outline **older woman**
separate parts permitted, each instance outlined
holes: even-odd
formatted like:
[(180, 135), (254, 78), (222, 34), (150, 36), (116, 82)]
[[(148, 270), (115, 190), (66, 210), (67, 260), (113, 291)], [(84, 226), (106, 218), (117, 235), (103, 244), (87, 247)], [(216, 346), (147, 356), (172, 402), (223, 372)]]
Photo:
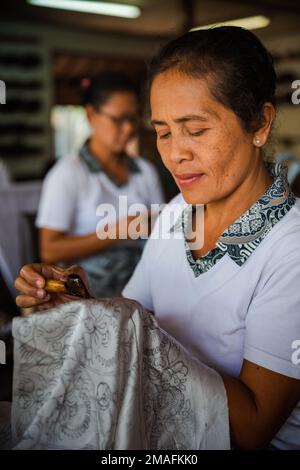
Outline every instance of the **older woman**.
[[(157, 133), (157, 145), (163, 161), (182, 191), (161, 214), (134, 274), (123, 292), (124, 296), (136, 300), (154, 312), (159, 325), (202, 361), (218, 371), (223, 379), (228, 399), (232, 445), (241, 448), (261, 448), (270, 445), (279, 449), (300, 448), (300, 366), (295, 358), (295, 346), (300, 338), (300, 204), (289, 190), (284, 167), (264, 164), (263, 149), (267, 142), (275, 115), (274, 97), (276, 77), (271, 58), (259, 40), (251, 32), (235, 27), (222, 27), (187, 34), (167, 44), (152, 62), (150, 73), (150, 92), (152, 121)], [(44, 308), (69, 299), (57, 295), (51, 297), (44, 290), (45, 277), (59, 277), (65, 274), (50, 266), (34, 265), (23, 267), (15, 285), (22, 292), (16, 302), (22, 307), (37, 305)], [(187, 240), (191, 229), (197, 235), (203, 231), (204, 242), (196, 247)], [(174, 205), (178, 214), (177, 220), (168, 226), (165, 221)], [(196, 226), (198, 204), (203, 208), (204, 225)]]

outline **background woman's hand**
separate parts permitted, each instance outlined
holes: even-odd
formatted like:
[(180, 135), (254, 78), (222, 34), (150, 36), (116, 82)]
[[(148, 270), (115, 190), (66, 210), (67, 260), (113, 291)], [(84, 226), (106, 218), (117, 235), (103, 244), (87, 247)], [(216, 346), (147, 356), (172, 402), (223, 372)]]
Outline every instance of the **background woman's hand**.
[(36, 307), (37, 310), (42, 310), (49, 309), (64, 303), (81, 299), (78, 297), (64, 293), (49, 293), (44, 289), (47, 279), (52, 279), (65, 281), (70, 274), (78, 274), (84, 283), (91, 297), (95, 297), (89, 288), (87, 276), (84, 270), (79, 265), (74, 265), (69, 268), (65, 269), (58, 266), (41, 263), (42, 264), (30, 264), (23, 266), (18, 277), (15, 282), (15, 287), (21, 294), (16, 297), (16, 304), (21, 308)]

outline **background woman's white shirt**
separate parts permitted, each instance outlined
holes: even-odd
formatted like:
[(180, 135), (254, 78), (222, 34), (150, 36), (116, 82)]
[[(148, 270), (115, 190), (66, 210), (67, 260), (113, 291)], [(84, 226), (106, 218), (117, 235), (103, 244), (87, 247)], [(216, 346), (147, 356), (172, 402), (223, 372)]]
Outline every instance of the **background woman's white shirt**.
[[(152, 204), (161, 204), (164, 200), (161, 184), (157, 173), (153, 165), (144, 159), (139, 157), (134, 160), (140, 171), (131, 173), (127, 183), (119, 187), (102, 171), (96, 172), (91, 172), (85, 163), (78, 155), (61, 159), (49, 172), (44, 181), (36, 223), (37, 227), (42, 227), (70, 234), (81, 235), (95, 232), (97, 224), (101, 222), (100, 217), (95, 215), (99, 204), (111, 204), (117, 209), (119, 205), (119, 196), (127, 196), (129, 205), (135, 203), (144, 203), (148, 208)], [(108, 216), (104, 223), (110, 223)], [(119, 216), (128, 216), (124, 213)]]

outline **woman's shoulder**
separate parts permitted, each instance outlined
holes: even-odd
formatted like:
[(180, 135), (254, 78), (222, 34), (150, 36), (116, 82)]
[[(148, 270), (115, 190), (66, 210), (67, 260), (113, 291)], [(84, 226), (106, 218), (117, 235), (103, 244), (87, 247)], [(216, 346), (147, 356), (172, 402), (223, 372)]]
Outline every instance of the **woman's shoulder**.
[(296, 200), (294, 205), (292, 209), (296, 213), (298, 220), (299, 223), (300, 217), (300, 198), (298, 197), (296, 197)]
[(295, 203), (287, 214), (282, 218), (278, 224), (278, 236), (283, 237), (287, 240), (293, 241), (298, 244), (300, 250), (300, 198), (296, 198)]
[(67, 179), (71, 179), (82, 170), (82, 164), (78, 155), (72, 154), (61, 158), (55, 163), (49, 171), (46, 176), (46, 180), (50, 180), (54, 179), (61, 178), (65, 180)]
[(78, 154), (74, 153), (75, 154), (70, 154), (63, 157), (59, 159), (56, 165), (58, 169), (59, 168), (62, 172), (65, 169), (72, 169), (74, 170), (83, 166), (83, 163), (81, 159)]
[(288, 213), (276, 224), (267, 235), (263, 241), (262, 244), (270, 254), (265, 258), (268, 265), (267, 258), (272, 264), (276, 264), (276, 260), (280, 265), (283, 260), (299, 260), (300, 264), (300, 200), (298, 197), (295, 203)]

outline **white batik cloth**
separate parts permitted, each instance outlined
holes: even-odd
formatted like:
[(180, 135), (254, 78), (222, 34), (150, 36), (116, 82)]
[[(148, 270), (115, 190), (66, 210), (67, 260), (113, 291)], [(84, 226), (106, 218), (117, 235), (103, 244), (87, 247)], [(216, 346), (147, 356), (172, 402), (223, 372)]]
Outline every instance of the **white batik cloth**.
[(158, 327), (153, 315), (136, 302), (128, 299), (114, 298), (71, 302), (50, 310), (24, 318), (15, 318), (13, 324), (14, 348), (14, 376), (12, 418), (12, 429), (14, 448), (19, 449), (192, 449), (226, 449), (230, 447), (227, 398), (222, 379), (219, 374), (188, 355), (182, 347)]

